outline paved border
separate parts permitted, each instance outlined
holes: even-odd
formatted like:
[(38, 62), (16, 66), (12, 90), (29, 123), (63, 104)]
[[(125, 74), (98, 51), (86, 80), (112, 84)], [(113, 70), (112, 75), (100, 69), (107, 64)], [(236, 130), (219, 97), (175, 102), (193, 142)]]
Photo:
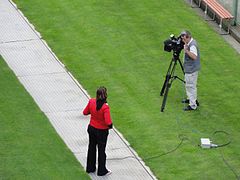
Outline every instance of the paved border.
[[(84, 168), (86, 165), (86, 156), (88, 141), (88, 136), (86, 131), (90, 117), (83, 116), (82, 111), (88, 101), (89, 97), (87, 93), (77, 81), (58, 59), (48, 46), (41, 36), (28, 21), (21, 12), (11, 0), (0, 0), (0, 49), (0, 53), (4, 59), (28, 92), (33, 98), (39, 107), (48, 118), (50, 122), (56, 131)], [(109, 176), (103, 177), (99, 177), (95, 174), (90, 174), (91, 179), (95, 179), (144, 180), (151, 180), (156, 178), (150, 170), (144, 163), (130, 145), (116, 129), (110, 131), (107, 149), (107, 166), (114, 172)]]

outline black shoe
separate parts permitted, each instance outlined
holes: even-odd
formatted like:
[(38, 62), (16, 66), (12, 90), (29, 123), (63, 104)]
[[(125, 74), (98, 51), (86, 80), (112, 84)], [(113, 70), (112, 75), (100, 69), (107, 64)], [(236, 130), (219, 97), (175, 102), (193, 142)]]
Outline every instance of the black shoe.
[[(185, 99), (181, 101), (183, 102), (182, 103), (190, 104), (189, 103), (189, 99)], [(196, 105), (199, 106), (200, 106), (200, 105), (197, 99), (196, 101)]]
[(190, 107), (189, 105), (182, 110), (187, 111), (191, 111), (196, 109), (191, 108), (191, 105)]
[(99, 173), (96, 175), (101, 176), (107, 176), (111, 174), (112, 173), (109, 169), (107, 172), (103, 174), (99, 174)]
[(87, 173), (95, 173), (96, 170), (86, 170)]

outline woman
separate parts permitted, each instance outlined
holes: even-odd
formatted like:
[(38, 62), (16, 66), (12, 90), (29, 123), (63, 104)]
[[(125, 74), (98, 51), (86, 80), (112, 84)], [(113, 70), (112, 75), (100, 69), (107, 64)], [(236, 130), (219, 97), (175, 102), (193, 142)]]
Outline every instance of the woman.
[(106, 155), (105, 151), (109, 129), (112, 128), (112, 122), (110, 114), (110, 109), (107, 103), (107, 90), (105, 87), (101, 87), (97, 89), (96, 95), (96, 99), (94, 98), (90, 99), (88, 103), (83, 112), (84, 116), (85, 115), (91, 114), (90, 123), (88, 127), (89, 141), (87, 160), (87, 164), (86, 171), (87, 173), (91, 173), (96, 171), (96, 146), (98, 146), (98, 168), (97, 175), (100, 176), (108, 175), (112, 172), (107, 169), (106, 168)]

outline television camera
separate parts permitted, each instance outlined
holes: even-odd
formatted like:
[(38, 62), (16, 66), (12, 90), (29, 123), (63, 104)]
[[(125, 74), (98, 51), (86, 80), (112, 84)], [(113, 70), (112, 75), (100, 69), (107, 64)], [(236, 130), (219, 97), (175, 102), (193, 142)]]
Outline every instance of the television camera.
[(181, 51), (184, 47), (184, 42), (182, 40), (181, 35), (177, 37), (176, 38), (174, 34), (171, 34), (169, 39), (165, 40), (164, 43), (164, 51), (170, 52), (173, 51), (173, 55), (175, 55), (180, 56), (178, 55), (182, 52)]

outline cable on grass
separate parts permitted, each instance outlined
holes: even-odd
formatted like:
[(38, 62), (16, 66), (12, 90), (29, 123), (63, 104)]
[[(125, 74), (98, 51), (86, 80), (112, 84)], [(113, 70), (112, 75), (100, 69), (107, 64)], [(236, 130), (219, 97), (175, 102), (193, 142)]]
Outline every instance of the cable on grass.
[(128, 156), (120, 158), (110, 158), (106, 160), (122, 160), (130, 158), (132, 158), (136, 159), (140, 161), (145, 161), (161, 157), (162, 156), (175, 152), (176, 150), (180, 148), (180, 146), (184, 143), (182, 142), (189, 139), (184, 135), (183, 134), (179, 134), (178, 139), (179, 137), (180, 141), (178, 145), (173, 149), (169, 151), (163, 153), (157, 154), (153, 156), (148, 157), (141, 159), (140, 159), (135, 156)]

